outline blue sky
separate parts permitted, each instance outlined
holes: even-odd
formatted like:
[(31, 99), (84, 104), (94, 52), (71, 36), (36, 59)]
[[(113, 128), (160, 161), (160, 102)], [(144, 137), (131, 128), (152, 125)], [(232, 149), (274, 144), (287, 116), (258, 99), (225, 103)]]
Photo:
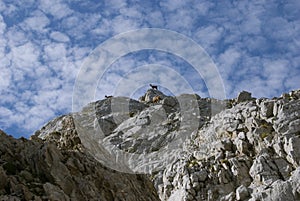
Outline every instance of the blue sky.
[[(299, 89), (300, 73), (300, 1), (296, 0), (278, 1), (191, 1), (187, 0), (151, 1), (136, 1), (114, 0), (101, 1), (77, 0), (1, 0), (0, 6), (0, 129), (16, 137), (23, 136), (28, 137), (48, 121), (58, 115), (72, 112), (72, 95), (74, 83), (85, 58), (101, 43), (118, 34), (142, 28), (156, 28), (165, 29), (177, 32), (186, 36), (198, 43), (204, 49), (214, 62), (223, 81), (226, 97), (230, 98), (234, 97), (242, 90), (250, 91), (256, 97), (273, 97), (294, 89)], [(157, 51), (145, 50), (140, 52), (134, 52), (121, 58), (114, 63), (105, 74), (105, 79), (101, 79), (94, 99), (102, 99), (105, 94), (122, 95), (116, 93), (115, 83), (120, 83), (124, 75), (148, 76), (144, 74), (134, 74), (136, 67), (151, 64), (158, 64), (171, 67), (193, 86), (193, 90), (202, 96), (209, 96), (205, 83), (199, 76), (195, 76), (192, 66), (182, 59), (168, 53)], [(136, 97), (148, 86), (140, 86), (139, 89), (133, 89), (132, 96)], [(179, 86), (178, 90), (169, 92), (174, 94), (185, 93), (185, 88)]]

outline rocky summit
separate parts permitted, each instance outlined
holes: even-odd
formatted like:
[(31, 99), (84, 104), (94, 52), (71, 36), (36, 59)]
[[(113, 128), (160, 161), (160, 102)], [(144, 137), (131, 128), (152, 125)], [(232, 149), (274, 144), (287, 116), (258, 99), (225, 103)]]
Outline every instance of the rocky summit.
[(111, 97), (91, 103), (78, 112), (57, 117), (44, 126), (28, 139), (15, 139), (0, 131), (0, 200), (55, 200), (150, 201), (160, 200), (167, 201), (232, 201), (236, 200), (259, 201), (289, 201), (300, 200), (300, 90), (289, 92), (273, 99), (251, 97), (251, 93), (243, 91), (235, 99), (221, 100), (210, 98), (202, 98), (196, 94), (184, 94), (174, 97), (165, 95), (157, 89), (149, 89), (138, 101), (125, 97)]

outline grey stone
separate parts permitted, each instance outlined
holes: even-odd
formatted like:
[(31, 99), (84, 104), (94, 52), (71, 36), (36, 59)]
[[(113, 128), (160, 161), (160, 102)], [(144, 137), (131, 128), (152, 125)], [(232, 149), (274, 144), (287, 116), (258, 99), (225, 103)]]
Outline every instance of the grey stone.
[(278, 112), (276, 120), (274, 122), (274, 127), (277, 132), (282, 134), (284, 135), (291, 134), (295, 134), (299, 132), (300, 132), (300, 127), (299, 123), (300, 115), (300, 100), (298, 99), (296, 100), (292, 100), (286, 103), (282, 103), (278, 108)]
[(273, 159), (274, 162), (277, 167), (278, 170), (281, 176), (282, 176), (284, 180), (288, 180), (290, 178), (291, 172), (293, 169), (291, 165), (283, 158), (277, 158)]
[(237, 101), (238, 103), (251, 100), (252, 99), (251, 94), (251, 93), (246, 91), (242, 91), (242, 92), (238, 94)]
[(243, 140), (247, 139), (246, 138), (245, 132), (239, 132), (238, 137), (239, 139)]
[(236, 199), (239, 200), (244, 200), (250, 196), (249, 192), (247, 188), (248, 187), (246, 187), (242, 185), (240, 186), (236, 189)]
[(218, 173), (217, 175), (220, 183), (222, 184), (226, 184), (230, 182), (231, 180), (230, 176), (226, 170), (225, 169), (221, 169)]
[(195, 173), (197, 175), (198, 179), (200, 182), (204, 182), (207, 178), (208, 174), (206, 170), (203, 169), (201, 170), (200, 171)]
[(290, 183), (290, 182), (285, 181), (277, 180), (268, 188), (264, 190), (254, 194), (252, 194), (252, 198), (249, 200), (253, 201), (255, 200), (274, 201), (283, 201), (281, 200), (289, 201), (293, 201), (297, 200), (294, 196), (291, 184)]
[(167, 96), (162, 100), (162, 105), (168, 107), (173, 108), (173, 109), (177, 107), (178, 107), (178, 102), (175, 97)]
[(295, 200), (300, 200), (300, 167), (298, 167), (292, 174), (292, 175), (289, 180), (291, 184), (293, 190), (293, 194), (295, 198)]
[(254, 161), (249, 171), (249, 173), (253, 179), (255, 183), (262, 183), (266, 185), (268, 185), (279, 179), (279, 176), (277, 172), (277, 168), (275, 164), (271, 161), (268, 155), (259, 155)]
[(229, 158), (229, 162), (231, 166), (231, 171), (234, 177), (239, 183), (244, 185), (247, 186), (251, 183), (252, 179), (250, 177), (249, 172), (249, 168), (251, 167), (248, 167), (246, 161), (250, 159), (244, 158), (246, 159), (239, 159), (235, 157), (230, 159)]
[(249, 155), (248, 154), (250, 153), (249, 148), (249, 146), (247, 142), (238, 138), (236, 138), (235, 143), (236, 146), (238, 151), (243, 154)]
[(285, 137), (284, 140), (284, 149), (287, 154), (287, 160), (291, 163), (296, 167), (300, 165), (300, 137), (298, 136), (294, 136), (292, 137)]
[(155, 96), (159, 96), (161, 99), (162, 100), (166, 97), (161, 91), (153, 89), (149, 89), (143, 97), (145, 98), (143, 99), (144, 98), (139, 98), (142, 100), (148, 103), (152, 103), (153, 101), (153, 99)]
[(227, 195), (222, 197), (220, 200), (221, 201), (234, 201), (235, 199), (235, 192), (231, 192), (231, 193)]
[(52, 201), (57, 200), (68, 201), (70, 200), (69, 196), (64, 193), (60, 188), (50, 183), (45, 183), (43, 186), (44, 189), (47, 196), (48, 196), (49, 200), (54, 200)]
[(286, 155), (283, 147), (283, 143), (281, 139), (275, 139), (273, 144), (273, 148), (276, 154), (281, 157), (285, 157)]
[(262, 103), (260, 107), (261, 107), (261, 116), (264, 118), (269, 118), (273, 116), (274, 102), (275, 101), (266, 101)]
[(7, 185), (8, 184), (8, 180), (5, 170), (4, 171), (3, 167), (0, 166), (0, 189), (4, 189)]

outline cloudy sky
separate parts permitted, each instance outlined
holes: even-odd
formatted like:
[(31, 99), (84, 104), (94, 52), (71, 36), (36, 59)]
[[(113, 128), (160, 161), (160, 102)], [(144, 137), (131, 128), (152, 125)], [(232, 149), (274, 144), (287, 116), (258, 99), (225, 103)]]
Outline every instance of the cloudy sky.
[[(270, 97), (278, 96), (285, 92), (299, 88), (300, 74), (300, 1), (296, 0), (278, 1), (271, 0), (243, 1), (200, 1), (178, 0), (158, 1), (154, 0), (146, 1), (107, 0), (103, 1), (89, 0), (1, 0), (0, 8), (0, 128), (16, 137), (23, 136), (28, 137), (48, 121), (58, 115), (72, 112), (73, 89), (77, 78), (87, 59), (93, 50), (109, 39), (123, 33), (144, 28), (155, 28), (173, 31), (191, 39), (205, 50), (215, 65), (224, 87), (225, 96), (229, 98), (236, 97), (239, 91), (244, 90), (250, 91), (256, 97)], [(101, 99), (106, 95), (128, 95), (137, 98), (148, 86), (141, 82), (136, 82), (136, 78), (151, 82), (151, 75), (156, 74), (162, 78), (153, 80), (165, 93), (176, 94), (185, 93), (188, 85), (192, 86), (192, 90), (204, 97), (211, 95), (206, 79), (198, 74), (194, 67), (182, 57), (165, 51), (146, 49), (138, 51), (134, 51), (115, 60), (97, 80), (94, 99)], [(135, 88), (126, 88), (129, 79), (141, 85), (134, 85)], [(163, 84), (167, 77), (166, 82), (178, 87), (172, 90)], [(181, 86), (182, 80), (189, 84)], [(157, 69), (153, 73), (151, 69)]]

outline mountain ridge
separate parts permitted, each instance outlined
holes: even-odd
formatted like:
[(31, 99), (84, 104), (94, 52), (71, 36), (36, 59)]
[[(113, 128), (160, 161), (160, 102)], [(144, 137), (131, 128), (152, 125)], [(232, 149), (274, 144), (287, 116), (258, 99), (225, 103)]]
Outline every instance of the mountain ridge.
[[(195, 94), (184, 94), (176, 97), (166, 96), (157, 90), (151, 88), (138, 101), (123, 97), (113, 97), (91, 103), (78, 113), (63, 115), (52, 120), (35, 133), (29, 140), (22, 138), (18, 140), (6, 135), (1, 131), (1, 136), (0, 196), (1, 200), (112, 200), (187, 200), (251, 200), (300, 200), (300, 90), (295, 90), (273, 99), (253, 98), (249, 92), (242, 91), (236, 99), (221, 100), (202, 98)], [(167, 156), (173, 156), (172, 151), (177, 154), (174, 160), (160, 157), (153, 158), (156, 163), (151, 166), (143, 157), (169, 146), (173, 140), (183, 143), (172, 149), (166, 149)], [(94, 130), (85, 130), (88, 126), (101, 132), (99, 139), (104, 145), (90, 148), (91, 143), (87, 138)], [(113, 156), (109, 162), (98, 151), (109, 147), (118, 151), (102, 152)], [(118, 156), (123, 156), (118, 150), (128, 154), (130, 160), (117, 160)], [(159, 101), (153, 101), (155, 96), (161, 96)], [(140, 156), (130, 158), (132, 153)], [(80, 134), (81, 128), (87, 133)], [(96, 179), (102, 177), (100, 184)], [(80, 189), (83, 185), (89, 188)], [(75, 123), (79, 118), (79, 126)], [(281, 194), (278, 189), (284, 189)]]

